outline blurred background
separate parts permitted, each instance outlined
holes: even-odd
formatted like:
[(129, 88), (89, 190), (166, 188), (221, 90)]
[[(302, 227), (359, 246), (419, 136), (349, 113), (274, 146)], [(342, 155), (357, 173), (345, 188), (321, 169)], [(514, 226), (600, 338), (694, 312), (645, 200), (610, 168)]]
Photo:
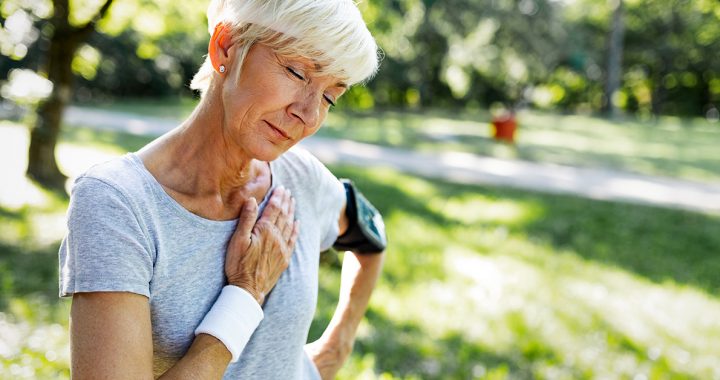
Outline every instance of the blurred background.
[[(720, 379), (720, 111), (720, 3), (713, 0), (367, 0), (358, 5), (383, 51), (382, 67), (375, 79), (346, 93), (309, 146), (339, 176), (352, 177), (385, 215), (391, 241), (384, 272), (358, 336), (353, 355), (338, 377), (344, 379)], [(72, 179), (94, 164), (140, 148), (190, 114), (198, 98), (187, 86), (207, 50), (206, 1), (136, 0), (1, 0), (0, 9), (0, 379), (69, 379), (68, 300), (57, 299), (57, 250), (65, 229), (65, 213)], [(331, 251), (323, 256), (319, 305), (309, 339), (318, 338), (331, 316), (338, 296), (340, 254)]]

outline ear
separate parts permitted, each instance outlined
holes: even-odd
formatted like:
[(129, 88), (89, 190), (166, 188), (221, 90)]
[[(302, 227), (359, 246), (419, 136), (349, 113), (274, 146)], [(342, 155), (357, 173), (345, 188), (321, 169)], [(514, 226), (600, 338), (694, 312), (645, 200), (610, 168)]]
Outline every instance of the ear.
[(228, 50), (232, 45), (230, 29), (225, 23), (218, 23), (215, 28), (210, 40), (208, 50), (208, 55), (211, 61), (213, 67), (216, 71), (220, 71), (219, 67), (223, 63), (227, 68), (228, 64)]

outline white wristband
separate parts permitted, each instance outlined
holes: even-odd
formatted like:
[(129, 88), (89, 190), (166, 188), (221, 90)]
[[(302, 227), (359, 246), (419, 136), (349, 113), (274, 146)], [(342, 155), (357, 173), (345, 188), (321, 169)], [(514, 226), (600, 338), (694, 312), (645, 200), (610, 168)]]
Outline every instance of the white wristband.
[(195, 331), (196, 336), (201, 333), (212, 335), (223, 343), (232, 354), (231, 364), (238, 361), (239, 357), (250, 338), (264, 316), (262, 309), (255, 298), (242, 288), (231, 285), (226, 285), (213, 305)]

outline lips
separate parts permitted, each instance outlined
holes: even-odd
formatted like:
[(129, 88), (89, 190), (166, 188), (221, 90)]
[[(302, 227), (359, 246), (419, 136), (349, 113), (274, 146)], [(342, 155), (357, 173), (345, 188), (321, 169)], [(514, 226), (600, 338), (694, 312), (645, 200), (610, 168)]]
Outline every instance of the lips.
[(264, 120), (265, 123), (272, 129), (280, 135), (286, 139), (290, 140), (291, 139), (289, 135), (286, 132), (269, 122)]

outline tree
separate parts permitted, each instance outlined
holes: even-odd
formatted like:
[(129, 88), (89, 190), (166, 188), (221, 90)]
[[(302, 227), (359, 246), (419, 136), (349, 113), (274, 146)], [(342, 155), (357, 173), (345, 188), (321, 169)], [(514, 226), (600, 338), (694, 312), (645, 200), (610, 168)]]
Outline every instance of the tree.
[[(18, 62), (12, 66), (36, 69), (53, 84), (50, 96), (40, 102), (35, 110), (37, 117), (32, 128), (27, 175), (49, 188), (62, 188), (66, 177), (59, 170), (55, 156), (55, 148), (60, 131), (63, 111), (71, 100), (86, 99), (92, 94), (153, 95), (167, 95), (180, 92), (199, 65), (207, 42), (207, 30), (205, 22), (206, 2), (179, 2), (172, 0), (124, 0), (120, 2), (109, 0), (6, 0), (0, 11), (0, 17), (5, 12), (31, 14), (34, 19), (33, 39), (26, 38), (21, 41), (29, 59), (10, 57)], [(1, 65), (2, 75), (7, 75), (8, 66)], [(0, 44), (4, 48), (2, 37), (0, 32)]]
[(105, 0), (96, 13), (85, 24), (78, 26), (72, 25), (70, 21), (70, 5), (68, 0), (53, 0), (53, 14), (50, 20), (52, 31), (45, 69), (48, 79), (54, 84), (50, 96), (38, 105), (36, 121), (31, 133), (28, 161), (27, 175), (46, 187), (63, 189), (66, 177), (58, 168), (55, 156), (55, 151), (64, 109), (69, 102), (72, 94), (73, 80), (72, 63), (76, 50), (95, 32), (98, 21), (105, 17), (114, 0)]
[(605, 86), (604, 111), (607, 115), (612, 117), (617, 116), (618, 106), (614, 98), (615, 94), (620, 88), (622, 72), (622, 64), (623, 42), (624, 31), (623, 10), (623, 0), (610, 0), (613, 9), (614, 7), (608, 47), (607, 76)]
[(629, 93), (634, 93), (645, 112), (658, 114), (695, 115), (704, 114), (704, 109), (720, 99), (720, 88), (712, 85), (717, 80), (720, 69), (720, 62), (717, 58), (717, 53), (720, 49), (720, 3), (712, 1), (658, 0), (647, 0), (643, 2), (626, 2), (625, 13), (625, 62), (626, 80), (633, 75), (635, 84), (625, 83)]

